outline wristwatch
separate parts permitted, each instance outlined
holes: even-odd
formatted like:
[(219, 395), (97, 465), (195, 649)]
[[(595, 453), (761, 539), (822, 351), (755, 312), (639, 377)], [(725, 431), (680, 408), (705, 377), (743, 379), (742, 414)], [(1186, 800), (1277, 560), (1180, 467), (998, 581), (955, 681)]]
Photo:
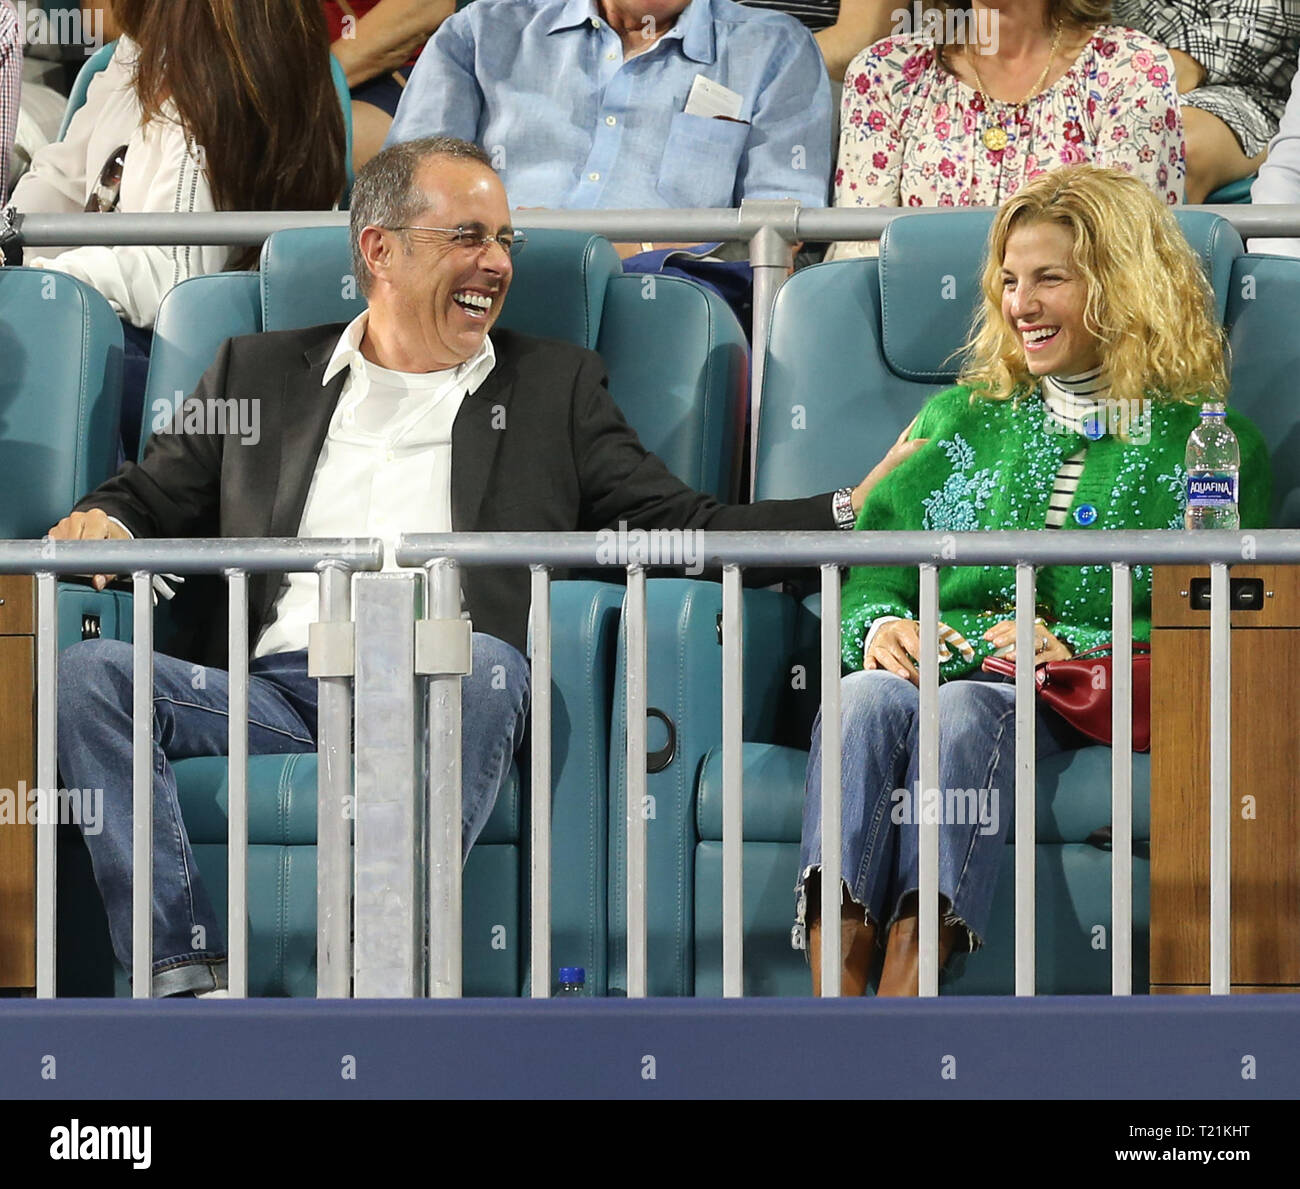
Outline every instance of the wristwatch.
[(852, 489), (846, 487), (835, 491), (833, 495), (833, 513), (838, 529), (849, 530), (853, 529), (856, 521), (856, 514), (853, 509), (852, 498)]

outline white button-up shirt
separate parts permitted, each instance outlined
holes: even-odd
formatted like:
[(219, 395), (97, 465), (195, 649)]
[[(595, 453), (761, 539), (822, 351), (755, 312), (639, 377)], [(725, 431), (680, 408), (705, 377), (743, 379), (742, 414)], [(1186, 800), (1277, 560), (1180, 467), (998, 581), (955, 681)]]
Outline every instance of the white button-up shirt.
[[(368, 321), (368, 310), (347, 326), (322, 376), (323, 387), (345, 369), (349, 371), (314, 471), (297, 536), (302, 537), (380, 537), (385, 543), (385, 569), (396, 569), (395, 549), (401, 533), (451, 532), (451, 433), (462, 400), (480, 387), (495, 366), (495, 352), (487, 336), (477, 354), (455, 368), (423, 374), (393, 372), (368, 361), (359, 350)], [(254, 651), (254, 656), (307, 648), (308, 625), (318, 619), (318, 580), (315, 574), (288, 575)]]

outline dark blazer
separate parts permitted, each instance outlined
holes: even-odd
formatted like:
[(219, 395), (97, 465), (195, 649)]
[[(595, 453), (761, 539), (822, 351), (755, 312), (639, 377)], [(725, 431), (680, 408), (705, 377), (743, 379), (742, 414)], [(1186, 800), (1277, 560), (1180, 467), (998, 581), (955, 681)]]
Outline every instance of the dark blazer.
[[(729, 507), (687, 487), (642, 446), (608, 392), (606, 370), (597, 353), (500, 329), (492, 332), (497, 364), (478, 390), (463, 401), (452, 429), (451, 514), (454, 531), (593, 531), (626, 521), (629, 527), (802, 530), (834, 528), (831, 495)], [(76, 505), (78, 511), (96, 507), (119, 519), (138, 537), (296, 537), (330, 419), (349, 373), (345, 370), (323, 388), (322, 376), (344, 327), (335, 325), (238, 337), (225, 342), (189, 400), (260, 398), (260, 437), (256, 444), (243, 444), (236, 424), (223, 434), (156, 433), (140, 465), (130, 464)], [(462, 587), (474, 627), (524, 649), (530, 590), (527, 568), (465, 568)], [(271, 612), (284, 577), (277, 573), (249, 578), (250, 638), (255, 643)], [(227, 636), (224, 617), (209, 603), (195, 659), (225, 667)]]

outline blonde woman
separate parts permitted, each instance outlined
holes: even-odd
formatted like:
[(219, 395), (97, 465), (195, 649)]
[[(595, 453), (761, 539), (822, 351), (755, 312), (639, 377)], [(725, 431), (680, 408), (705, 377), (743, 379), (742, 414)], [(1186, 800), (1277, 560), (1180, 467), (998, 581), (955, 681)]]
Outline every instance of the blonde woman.
[[(997, 206), (1028, 180), (1062, 165), (1087, 162), (1121, 169), (1141, 179), (1167, 204), (1183, 201), (1185, 181), (1184, 141), (1174, 64), (1167, 50), (1148, 35), (1111, 23), (1111, 0), (975, 0), (970, 4), (950, 3), (942, 21), (877, 41), (852, 60), (845, 75), (833, 206)], [(830, 259), (875, 254), (874, 243), (835, 244)]]
[[(1203, 274), (1168, 208), (1137, 179), (1118, 171), (1079, 164), (1030, 182), (999, 209), (992, 227), (978, 313), (958, 385), (933, 397), (887, 459), (858, 516), (857, 529), (951, 531), (1009, 529), (1068, 531), (1180, 528), (1185, 504), (1184, 450), (1202, 402), (1226, 397), (1223, 338)], [(843, 877), (838, 901), (843, 943), (842, 993), (863, 994), (878, 947), (884, 950), (880, 995), (916, 994), (918, 949), (916, 832), (917, 742), (918, 575), (915, 568), (863, 567), (852, 570), (843, 588)], [(976, 806), (940, 824), (941, 959), (980, 946), (1013, 812), (1014, 685), (985, 679), (980, 663), (989, 655), (1014, 656), (1015, 575), (1012, 566), (942, 569), (938, 587), (944, 625), (940, 672), (940, 789), (976, 790)], [(1047, 567), (1039, 571), (1035, 662), (1061, 659), (1110, 640), (1111, 588), (1105, 567)], [(799, 924), (807, 922), (814, 986), (820, 988), (821, 720), (817, 721), (809, 767), (797, 899)], [(1267, 522), (1270, 488), (1267, 451), (1257, 428), (1235, 413), (1228, 417), (1241, 445), (1241, 525), (1254, 528)], [(1069, 724), (1039, 704), (1038, 755), (1048, 755), (1087, 742)], [(1134, 568), (1133, 634), (1150, 638), (1150, 571)]]

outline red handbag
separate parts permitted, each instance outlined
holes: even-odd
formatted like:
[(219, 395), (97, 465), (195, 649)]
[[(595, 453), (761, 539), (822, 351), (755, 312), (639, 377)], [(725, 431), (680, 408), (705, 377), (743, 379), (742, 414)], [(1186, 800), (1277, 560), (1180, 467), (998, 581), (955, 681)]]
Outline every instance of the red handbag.
[[(1065, 660), (1044, 662), (1034, 669), (1037, 695), (1062, 717), (1090, 738), (1107, 745), (1112, 742), (1112, 646), (1106, 643)], [(1135, 751), (1146, 752), (1150, 747), (1150, 650), (1148, 645), (1134, 641), (1132, 648), (1132, 746)], [(1011, 677), (1015, 676), (1015, 660), (1007, 657), (987, 657), (982, 664), (983, 670)]]

